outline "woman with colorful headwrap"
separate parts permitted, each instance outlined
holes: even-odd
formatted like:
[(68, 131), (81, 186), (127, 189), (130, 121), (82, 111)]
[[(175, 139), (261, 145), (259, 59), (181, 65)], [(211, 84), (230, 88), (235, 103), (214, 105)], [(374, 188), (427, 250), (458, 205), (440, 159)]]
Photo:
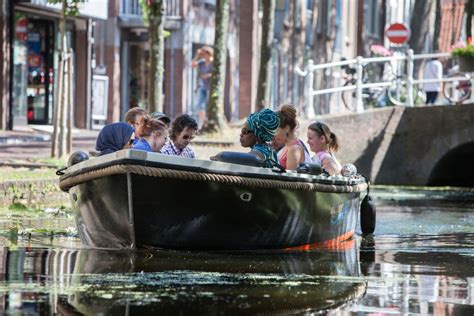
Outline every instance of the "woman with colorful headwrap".
[(278, 164), (278, 160), (276, 155), (268, 143), (272, 141), (280, 122), (278, 115), (273, 111), (269, 109), (264, 109), (259, 112), (253, 113), (249, 115), (241, 131), (240, 140), (242, 146), (251, 148), (251, 154), (254, 154), (259, 157), (264, 161), (264, 167), (272, 168)]

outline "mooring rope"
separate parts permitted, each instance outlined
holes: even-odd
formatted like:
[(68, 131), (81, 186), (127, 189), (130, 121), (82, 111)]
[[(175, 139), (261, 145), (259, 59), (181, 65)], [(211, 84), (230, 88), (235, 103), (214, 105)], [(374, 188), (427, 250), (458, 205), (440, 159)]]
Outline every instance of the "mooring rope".
[(367, 190), (367, 185), (365, 182), (353, 185), (341, 185), (305, 182), (294, 182), (278, 180), (246, 177), (240, 176), (198, 172), (160, 168), (138, 165), (120, 164), (71, 176), (65, 176), (60, 178), (59, 188), (64, 191), (68, 191), (71, 187), (93, 180), (113, 175), (130, 173), (140, 175), (164, 178), (179, 179), (193, 181), (215, 182), (219, 183), (261, 188), (270, 188), (296, 190), (330, 192), (344, 193), (357, 192), (361, 192)]

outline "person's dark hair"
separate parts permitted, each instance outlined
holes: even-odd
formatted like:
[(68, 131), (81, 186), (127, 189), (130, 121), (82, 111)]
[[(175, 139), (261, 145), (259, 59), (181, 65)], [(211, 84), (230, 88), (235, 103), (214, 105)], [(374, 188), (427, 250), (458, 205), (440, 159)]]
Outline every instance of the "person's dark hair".
[(337, 136), (330, 130), (329, 126), (324, 123), (320, 122), (314, 122), (308, 126), (308, 128), (316, 133), (320, 136), (324, 136), (328, 142), (329, 150), (332, 152), (337, 152), (340, 146), (339, 143)]
[(167, 127), (165, 123), (157, 119), (153, 118), (149, 115), (146, 115), (141, 118), (136, 133), (144, 137), (149, 136), (154, 132), (158, 130), (161, 134), (167, 130)]
[(279, 126), (280, 128), (284, 128), (289, 125), (290, 131), (294, 131), (294, 129), (298, 127), (299, 124), (296, 118), (296, 110), (293, 105), (287, 104), (283, 104), (285, 105), (281, 105), (279, 111), (277, 111), (278, 116), (279, 114), (280, 122)]
[(135, 107), (128, 110), (125, 115), (125, 122), (130, 123), (139, 123), (137, 122), (136, 121), (136, 116), (139, 115), (143, 115), (147, 114), (147, 111), (144, 109), (139, 107)]
[(198, 129), (198, 125), (195, 119), (193, 118), (189, 115), (185, 114), (181, 114), (174, 119), (171, 125), (171, 127), (169, 137), (173, 140), (177, 139), (176, 138), (184, 129), (189, 128), (196, 130)]

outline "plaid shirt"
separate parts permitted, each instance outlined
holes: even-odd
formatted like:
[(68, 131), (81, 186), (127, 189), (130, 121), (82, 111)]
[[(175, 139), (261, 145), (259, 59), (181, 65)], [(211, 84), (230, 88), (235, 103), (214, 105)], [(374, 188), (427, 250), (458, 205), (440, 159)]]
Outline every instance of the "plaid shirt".
[(196, 158), (195, 155), (194, 151), (188, 146), (181, 150), (177, 149), (172, 140), (168, 140), (165, 144), (161, 150), (162, 154), (179, 156), (183, 157), (192, 158)]

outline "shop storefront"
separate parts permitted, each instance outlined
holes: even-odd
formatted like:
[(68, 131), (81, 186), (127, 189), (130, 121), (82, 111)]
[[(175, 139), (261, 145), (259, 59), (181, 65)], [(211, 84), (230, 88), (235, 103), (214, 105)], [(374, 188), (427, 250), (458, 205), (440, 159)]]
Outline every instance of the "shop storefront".
[(15, 16), (12, 67), (13, 71), (12, 90), (12, 106), (13, 124), (16, 126), (30, 124), (52, 124), (54, 100), (54, 79), (55, 59), (55, 25), (55, 21), (31, 15), (20, 11), (15, 11)]
[[(11, 33), (11, 36), (3, 37), (9, 41), (3, 44), (4, 52), (7, 61), (0, 70), (9, 75), (3, 92), (2, 97), (2, 120), (2, 128), (6, 126), (11, 129), (15, 129), (31, 125), (52, 125), (56, 103), (56, 93), (59, 58), (59, 36), (60, 4), (49, 4), (46, 0), (26, 0), (19, 2), (13, 2), (5, 9), (0, 17), (0, 24), (5, 34)], [(73, 54), (71, 68), (73, 75), (68, 83), (71, 88), (72, 112), (67, 114), (72, 117), (74, 127), (87, 128), (91, 126), (92, 99), (93, 48), (92, 26), (95, 20), (105, 20), (108, 16), (108, 0), (99, 0), (92, 2), (79, 3), (79, 15), (67, 18), (66, 29), (67, 46)]]

